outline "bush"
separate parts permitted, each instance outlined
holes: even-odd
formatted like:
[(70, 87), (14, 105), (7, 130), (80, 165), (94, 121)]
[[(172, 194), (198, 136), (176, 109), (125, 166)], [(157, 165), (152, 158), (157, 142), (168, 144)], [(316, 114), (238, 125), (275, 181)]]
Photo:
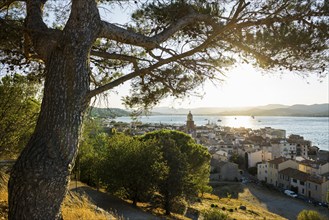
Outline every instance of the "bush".
[(248, 168), (249, 175), (250, 174), (254, 176), (258, 175), (257, 174), (257, 167), (252, 167)]
[(224, 213), (223, 213), (217, 209), (213, 209), (206, 211), (204, 214), (204, 220), (229, 220), (230, 218)]
[(324, 220), (325, 218), (318, 213), (318, 212), (311, 210), (304, 210), (300, 212), (297, 217), (297, 220)]
[(187, 202), (183, 199), (179, 198), (181, 199), (175, 199), (172, 204), (172, 212), (179, 214), (180, 214), (184, 215), (186, 212), (188, 206)]
[(240, 205), (239, 209), (244, 210), (246, 210), (246, 206)]

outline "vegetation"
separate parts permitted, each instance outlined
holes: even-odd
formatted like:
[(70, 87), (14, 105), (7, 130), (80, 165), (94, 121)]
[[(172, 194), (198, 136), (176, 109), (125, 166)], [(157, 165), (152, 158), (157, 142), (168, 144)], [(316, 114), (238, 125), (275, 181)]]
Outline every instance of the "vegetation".
[(90, 115), (91, 117), (104, 118), (112, 118), (124, 116), (129, 116), (130, 114), (130, 113), (124, 110), (117, 108), (102, 108), (92, 107), (90, 111)]
[(318, 212), (311, 210), (304, 210), (300, 212), (297, 217), (297, 220), (324, 220), (325, 218), (321, 216)]
[(255, 167), (249, 167), (248, 170), (249, 174), (254, 175), (252, 176), (257, 176), (257, 166)]
[(207, 80), (220, 79), (223, 73), (236, 63), (245, 62), (266, 70), (286, 70), (301, 74), (314, 73), (321, 77), (328, 74), (328, 14), (329, 6), (326, 0), (311, 1), (261, 0), (247, 2), (243, 0), (217, 1), (194, 0), (152, 1), (136, 1), (129, 24), (117, 25), (101, 19), (99, 7), (111, 10), (118, 1), (123, 6), (131, 1), (89, 0), (70, 0), (71, 4), (61, 1), (33, 0), (0, 0), (0, 61), (3, 67), (1, 71), (8, 75), (19, 72), (45, 79), (42, 106), (34, 133), (21, 154), (12, 171), (9, 183), (9, 218), (14, 219), (59, 219), (61, 204), (67, 191), (67, 185), (77, 152), (83, 117), (92, 98), (106, 91), (114, 89), (128, 80), (132, 83), (131, 95), (123, 99), (128, 106), (146, 108), (150, 107), (166, 96), (182, 97)]
[(170, 214), (173, 202), (180, 197), (184, 197), (186, 200), (197, 196), (199, 192), (203, 193), (207, 186), (209, 180), (210, 164), (210, 155), (207, 150), (207, 149), (200, 145), (196, 144), (194, 140), (188, 135), (182, 132), (166, 130), (157, 131), (148, 133), (141, 138), (143, 140), (152, 140), (154, 139), (159, 142), (160, 150), (163, 154), (163, 157), (168, 167), (169, 172), (167, 176), (160, 181), (159, 186), (159, 192), (164, 196), (164, 206), (167, 214)]
[(108, 145), (108, 136), (100, 125), (100, 123), (97, 118), (96, 120), (85, 119), (84, 126), (82, 138), (80, 142), (80, 149), (78, 157), (77, 164), (74, 172), (81, 181), (86, 183), (90, 186), (95, 186), (99, 187), (100, 183), (100, 179), (101, 173), (103, 169), (101, 164), (106, 156), (106, 149)]
[(239, 169), (244, 169), (245, 165), (245, 157), (242, 156), (237, 153), (233, 153), (231, 157), (230, 156), (229, 161), (234, 163), (238, 164)]
[(6, 76), (1, 79), (0, 84), (0, 157), (3, 158), (17, 157), (18, 154), (26, 144), (34, 129), (40, 108), (40, 104), (37, 98), (37, 95), (40, 84), (37, 83), (23, 76), (16, 74), (12, 76)]
[(209, 210), (204, 212), (204, 220), (226, 220), (230, 219), (227, 214), (224, 213), (217, 209), (211, 209)]
[[(122, 219), (113, 214), (110, 214), (106, 212), (101, 210), (97, 210), (95, 205), (83, 194), (81, 195), (77, 193), (73, 192), (69, 192), (65, 198), (63, 204), (62, 210), (63, 219), (72, 220), (80, 219), (83, 220), (105, 220), (109, 219), (113, 220), (118, 219)], [(0, 180), (0, 219), (8, 219), (8, 196), (7, 187), (8, 175), (1, 173)]]
[(113, 192), (120, 192), (123, 197), (133, 200), (133, 205), (136, 206), (137, 202), (150, 197), (156, 192), (157, 184), (167, 175), (169, 168), (163, 159), (161, 151), (154, 140), (145, 141), (141, 141), (135, 138), (127, 136), (123, 134), (118, 134), (109, 139), (109, 145), (106, 153), (106, 157), (102, 165), (103, 172), (101, 177), (104, 185), (106, 186), (108, 191)]
[(109, 192), (115, 193), (123, 198), (132, 199), (134, 206), (139, 201), (147, 201), (158, 192), (161, 194), (167, 214), (170, 214), (173, 204), (182, 199), (190, 200), (198, 196), (198, 193), (203, 193), (212, 189), (208, 185), (210, 156), (208, 152), (203, 146), (196, 144), (194, 140), (183, 132), (165, 130), (148, 133), (141, 137), (131, 137), (120, 133), (114, 134), (110, 137), (101, 132), (94, 132), (100, 129), (96, 124), (86, 123), (85, 136), (79, 155), (80, 179), (92, 185), (106, 187)]
[(65, 197), (62, 210), (63, 219), (73, 220), (76, 219), (86, 220), (90, 219), (95, 220), (104, 220), (113, 219), (120, 219), (103, 211), (99, 210), (97, 210), (95, 205), (84, 195), (80, 195), (76, 193), (72, 192), (71, 192)]

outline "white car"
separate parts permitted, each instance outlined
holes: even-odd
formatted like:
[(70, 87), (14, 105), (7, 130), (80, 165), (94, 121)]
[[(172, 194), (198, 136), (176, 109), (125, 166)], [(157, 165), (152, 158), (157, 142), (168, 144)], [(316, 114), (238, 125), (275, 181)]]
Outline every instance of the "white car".
[(296, 193), (290, 190), (285, 190), (284, 193), (289, 196), (295, 198), (298, 196)]

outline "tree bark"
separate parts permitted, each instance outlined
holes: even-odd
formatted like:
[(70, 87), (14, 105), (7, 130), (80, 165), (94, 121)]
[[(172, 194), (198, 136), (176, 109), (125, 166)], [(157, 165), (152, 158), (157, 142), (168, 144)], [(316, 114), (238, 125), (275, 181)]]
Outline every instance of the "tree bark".
[(79, 137), (84, 113), (90, 102), (86, 97), (89, 91), (89, 55), (90, 49), (98, 34), (99, 22), (100, 20), (96, 4), (93, 0), (73, 0), (70, 18), (57, 44), (49, 53), (46, 58), (45, 82), (44, 94), (40, 113), (34, 134), (14, 165), (9, 182), (9, 219), (23, 220), (28, 219), (61, 219), (60, 208), (67, 191), (70, 173), (73, 167), (74, 161), (77, 154)]

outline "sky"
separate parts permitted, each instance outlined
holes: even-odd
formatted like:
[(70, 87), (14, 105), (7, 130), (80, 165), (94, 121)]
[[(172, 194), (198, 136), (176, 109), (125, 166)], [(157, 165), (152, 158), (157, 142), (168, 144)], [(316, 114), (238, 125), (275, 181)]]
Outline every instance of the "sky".
[[(322, 78), (312, 75), (305, 77), (288, 72), (283, 74), (273, 73), (264, 74), (247, 65), (241, 65), (231, 71), (224, 77), (222, 77), (224, 81), (216, 85), (208, 81), (204, 86), (199, 88), (200, 94), (204, 93), (204, 97), (190, 97), (183, 100), (172, 99), (168, 98), (160, 102), (159, 106), (165, 106), (175, 108), (187, 108), (210, 107), (233, 107), (260, 106), (270, 104), (282, 104), (286, 105), (303, 104), (309, 105), (316, 104), (329, 103), (329, 77)], [(116, 89), (116, 93), (110, 93), (106, 102), (106, 107), (113, 107), (124, 108), (121, 99), (123, 95), (129, 95), (129, 81), (122, 86)]]
[[(199, 88), (200, 94), (204, 94), (203, 98), (197, 97), (184, 98), (184, 100), (170, 99), (166, 99), (160, 102), (159, 106), (165, 106), (175, 108), (219, 107), (236, 107), (257, 106), (271, 104), (282, 104), (286, 105), (303, 104), (309, 105), (316, 104), (329, 103), (329, 78), (320, 78), (314, 74), (310, 73), (308, 77), (299, 76), (290, 72), (282, 73), (269, 73), (265, 74), (260, 72), (247, 64), (241, 64), (226, 74), (225, 78), (223, 75), (223, 82), (215, 86), (210, 82), (206, 82), (204, 86)], [(127, 82), (116, 89), (115, 92), (111, 92), (106, 98), (100, 98), (94, 103), (101, 107), (112, 107), (125, 108), (121, 100), (123, 96), (129, 95), (129, 82)], [(128, 21), (127, 14), (130, 14), (130, 10), (126, 8), (113, 7), (109, 10), (100, 11), (103, 20), (110, 20), (115, 23), (124, 23)]]

